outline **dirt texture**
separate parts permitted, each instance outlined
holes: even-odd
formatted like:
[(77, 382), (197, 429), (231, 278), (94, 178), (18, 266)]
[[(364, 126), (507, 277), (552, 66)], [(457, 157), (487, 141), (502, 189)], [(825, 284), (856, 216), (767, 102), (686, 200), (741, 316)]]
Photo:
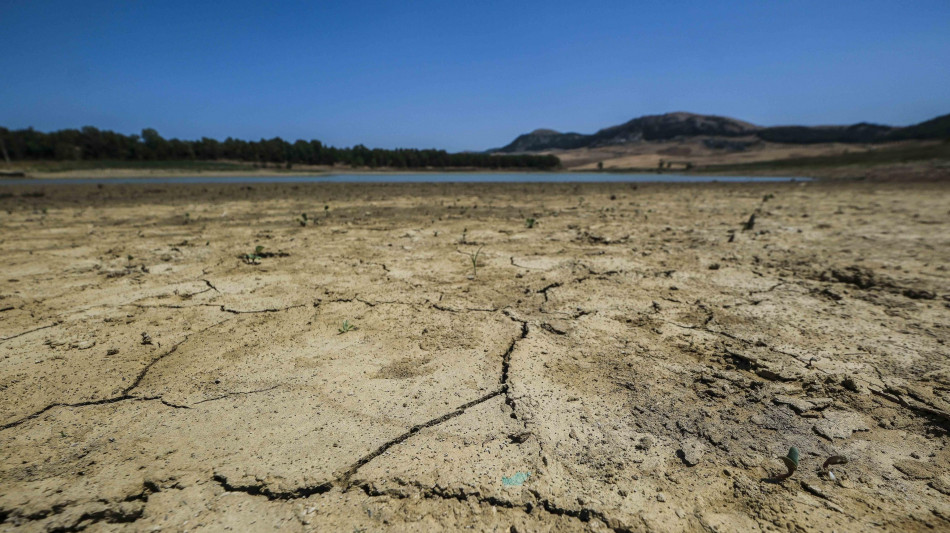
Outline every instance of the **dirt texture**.
[[(5, 187), (0, 209), (0, 530), (51, 531), (380, 531), (460, 530), (499, 531), (918, 531), (950, 530), (950, 191), (941, 183), (813, 183), (776, 184), (630, 185), (306, 185)], [(799, 467), (787, 480), (782, 460), (792, 446), (800, 451)]]

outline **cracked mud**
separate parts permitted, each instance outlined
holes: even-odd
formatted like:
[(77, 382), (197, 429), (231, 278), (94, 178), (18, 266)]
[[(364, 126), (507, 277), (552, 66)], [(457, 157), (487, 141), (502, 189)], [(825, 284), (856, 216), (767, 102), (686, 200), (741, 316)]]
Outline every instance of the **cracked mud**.
[[(941, 184), (808, 184), (716, 185), (425, 185), (85, 186), (11, 189), (13, 196), (0, 198), (3, 264), (0, 294), (0, 531), (151, 530), (321, 531), (432, 530), (551, 531), (950, 530), (950, 195)], [(800, 467), (787, 481), (775, 480), (792, 445), (801, 451)], [(830, 467), (834, 478), (820, 467), (832, 455), (848, 459)], [(481, 248), (476, 275), (467, 254)], [(261, 245), (260, 260), (243, 259)]]

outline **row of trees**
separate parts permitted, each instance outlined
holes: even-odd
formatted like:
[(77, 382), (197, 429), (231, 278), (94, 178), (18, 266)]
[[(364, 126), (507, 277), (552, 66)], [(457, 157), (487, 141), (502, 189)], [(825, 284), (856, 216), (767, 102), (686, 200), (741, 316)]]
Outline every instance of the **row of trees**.
[(278, 137), (256, 141), (247, 141), (231, 138), (221, 141), (205, 137), (195, 141), (164, 139), (155, 129), (143, 129), (141, 135), (127, 135), (88, 126), (79, 129), (68, 129), (45, 133), (30, 129), (10, 130), (0, 127), (0, 140), (12, 160), (106, 160), (121, 161), (232, 160), (257, 163), (325, 165), (346, 165), (354, 167), (380, 167), (403, 168), (447, 167), (553, 169), (561, 164), (556, 156), (518, 155), (493, 155), (472, 152), (450, 153), (443, 150), (398, 149), (394, 150), (372, 149), (359, 145), (349, 148), (338, 148), (327, 146), (316, 140), (288, 142)]

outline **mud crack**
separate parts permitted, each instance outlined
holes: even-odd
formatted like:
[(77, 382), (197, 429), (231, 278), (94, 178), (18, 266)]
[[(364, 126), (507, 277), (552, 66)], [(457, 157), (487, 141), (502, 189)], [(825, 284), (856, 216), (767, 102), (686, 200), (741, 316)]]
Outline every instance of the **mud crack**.
[(372, 452), (362, 457), (337, 478), (337, 482), (347, 491), (352, 485), (350, 481), (352, 477), (361, 468), (396, 445), (400, 444), (423, 429), (435, 426), (465, 413), (466, 410), (507, 392), (507, 384), (501, 388), (472, 401), (465, 403), (454, 410), (441, 416), (411, 427), (408, 431), (385, 443)]
[(283, 491), (270, 489), (265, 483), (246, 484), (232, 483), (228, 481), (227, 477), (216, 472), (211, 479), (223, 487), (226, 492), (242, 492), (250, 495), (259, 496), (263, 496), (270, 500), (285, 500), (305, 498), (317, 494), (321, 494), (327, 492), (333, 488), (333, 483), (329, 481), (313, 486), (300, 487), (292, 490)]
[[(596, 509), (588, 508), (573, 509), (562, 507), (547, 499), (541, 497), (537, 491), (528, 490), (538, 501), (519, 504), (494, 496), (481, 494), (478, 490), (469, 492), (462, 488), (452, 488), (436, 486), (429, 487), (417, 482), (412, 482), (401, 480), (395, 480), (402, 487), (416, 489), (423, 498), (432, 499), (455, 500), (462, 502), (474, 501), (498, 507), (521, 511), (530, 514), (536, 509), (551, 515), (572, 517), (586, 524), (595, 519), (601, 522), (611, 530), (620, 533), (632, 532), (632, 529), (606, 516), (606, 514)], [(380, 489), (370, 483), (362, 483), (355, 486), (363, 491), (367, 496), (374, 497), (386, 496), (401, 499), (411, 498), (412, 494), (395, 488), (391, 489)]]
[(0, 339), (0, 343), (2, 343), (34, 332), (53, 327), (59, 324), (61, 322), (54, 322), (54, 323), (36, 328), (7, 337)]
[(173, 345), (168, 351), (154, 359), (144, 368), (143, 368), (129, 387), (123, 390), (123, 395), (127, 395), (139, 385), (153, 366), (165, 358), (175, 353), (179, 347), (194, 336), (199, 335), (227, 321), (227, 319), (213, 324), (199, 331), (188, 334), (181, 340)]
[(562, 286), (564, 284), (560, 282), (554, 282), (542, 288), (535, 292), (543, 294), (545, 303), (548, 301), (548, 291)]
[(210, 398), (196, 402), (191, 405), (198, 405), (204, 403), (215, 401), (233, 396), (247, 395), (265, 392), (277, 389), (280, 385), (274, 385), (274, 386), (267, 388), (257, 390), (245, 391), (240, 391), (232, 392), (222, 395), (216, 397)]
[(21, 418), (0, 426), (0, 431), (11, 428), (38, 417), (50, 410), (57, 407), (81, 407), (114, 403), (130, 400), (143, 401), (160, 400), (164, 405), (175, 408), (188, 408), (188, 406), (177, 405), (163, 400), (160, 396), (150, 397), (134, 396), (130, 394), (142, 381), (153, 366), (165, 358), (175, 353), (180, 346), (194, 336), (205, 332), (229, 320), (225, 319), (203, 329), (187, 335), (168, 350), (151, 361), (141, 370), (134, 381), (117, 396), (103, 399), (71, 403), (55, 402), (35, 412)]
[(102, 399), (71, 403), (53, 403), (35, 412), (16, 420), (0, 426), (0, 430), (8, 429), (19, 425), (30, 420), (34, 419), (51, 410), (58, 407), (74, 408), (99, 405), (103, 405), (128, 401), (159, 401), (166, 406), (181, 409), (186, 409), (190, 407), (170, 403), (158, 396), (150, 397), (143, 397), (124, 394), (119, 396)]
[(528, 334), (529, 330), (527, 321), (516, 318), (506, 311), (505, 314), (511, 320), (519, 323), (521, 327), (520, 335), (512, 340), (504, 354), (502, 360), (502, 370), (500, 380), (505, 396), (505, 402), (512, 410), (511, 417), (518, 420), (515, 402), (511, 394), (511, 388), (509, 379), (511, 356), (518, 342), (526, 338)]
[(233, 314), (247, 314), (270, 313), (282, 312), (285, 311), (298, 308), (306, 307), (311, 304), (296, 304), (290, 306), (279, 308), (268, 308), (253, 310), (241, 310), (229, 308), (223, 305), (219, 306), (221, 311)]
[(458, 309), (445, 306), (435, 303), (430, 303), (430, 307), (434, 309), (439, 311), (456, 313), (477, 312), (496, 312), (499, 310), (496, 308), (468, 308)]
[[(149, 499), (150, 495), (160, 491), (159, 486), (149, 480), (143, 483), (142, 491), (127, 496), (121, 500), (109, 502), (102, 500), (98, 501), (107, 504), (111, 507), (84, 512), (70, 524), (51, 528), (47, 526), (47, 530), (64, 532), (81, 531), (100, 522), (104, 522), (112, 524), (125, 523), (133, 523), (144, 515), (145, 505)], [(26, 515), (19, 514), (17, 510), (13, 510), (0, 508), (0, 524), (11, 523), (15, 526), (22, 526), (24, 521), (35, 521), (44, 520), (52, 516), (61, 514), (73, 504), (58, 504), (50, 508)], [(125, 505), (136, 501), (139, 505)]]
[(81, 407), (95, 405), (102, 405), (140, 398), (124, 394), (123, 395), (111, 398), (73, 403), (54, 403), (47, 406), (38, 411), (9, 423), (0, 426), (0, 430), (4, 430), (21, 424), (25, 422), (36, 418), (50, 410), (57, 407)]

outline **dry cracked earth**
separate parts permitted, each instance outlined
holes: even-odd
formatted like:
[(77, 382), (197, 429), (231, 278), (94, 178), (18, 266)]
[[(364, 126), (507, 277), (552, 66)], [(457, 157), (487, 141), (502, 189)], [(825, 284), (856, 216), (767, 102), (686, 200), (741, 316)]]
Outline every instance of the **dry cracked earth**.
[[(35, 531), (320, 531), (441, 530), (518, 531), (917, 531), (950, 529), (950, 194), (946, 184), (808, 183), (804, 184), (608, 185), (337, 185), (4, 187), (0, 206), (0, 530)], [(798, 470), (781, 480), (789, 447), (801, 450)], [(835, 454), (849, 460), (825, 471), (821, 463)]]

